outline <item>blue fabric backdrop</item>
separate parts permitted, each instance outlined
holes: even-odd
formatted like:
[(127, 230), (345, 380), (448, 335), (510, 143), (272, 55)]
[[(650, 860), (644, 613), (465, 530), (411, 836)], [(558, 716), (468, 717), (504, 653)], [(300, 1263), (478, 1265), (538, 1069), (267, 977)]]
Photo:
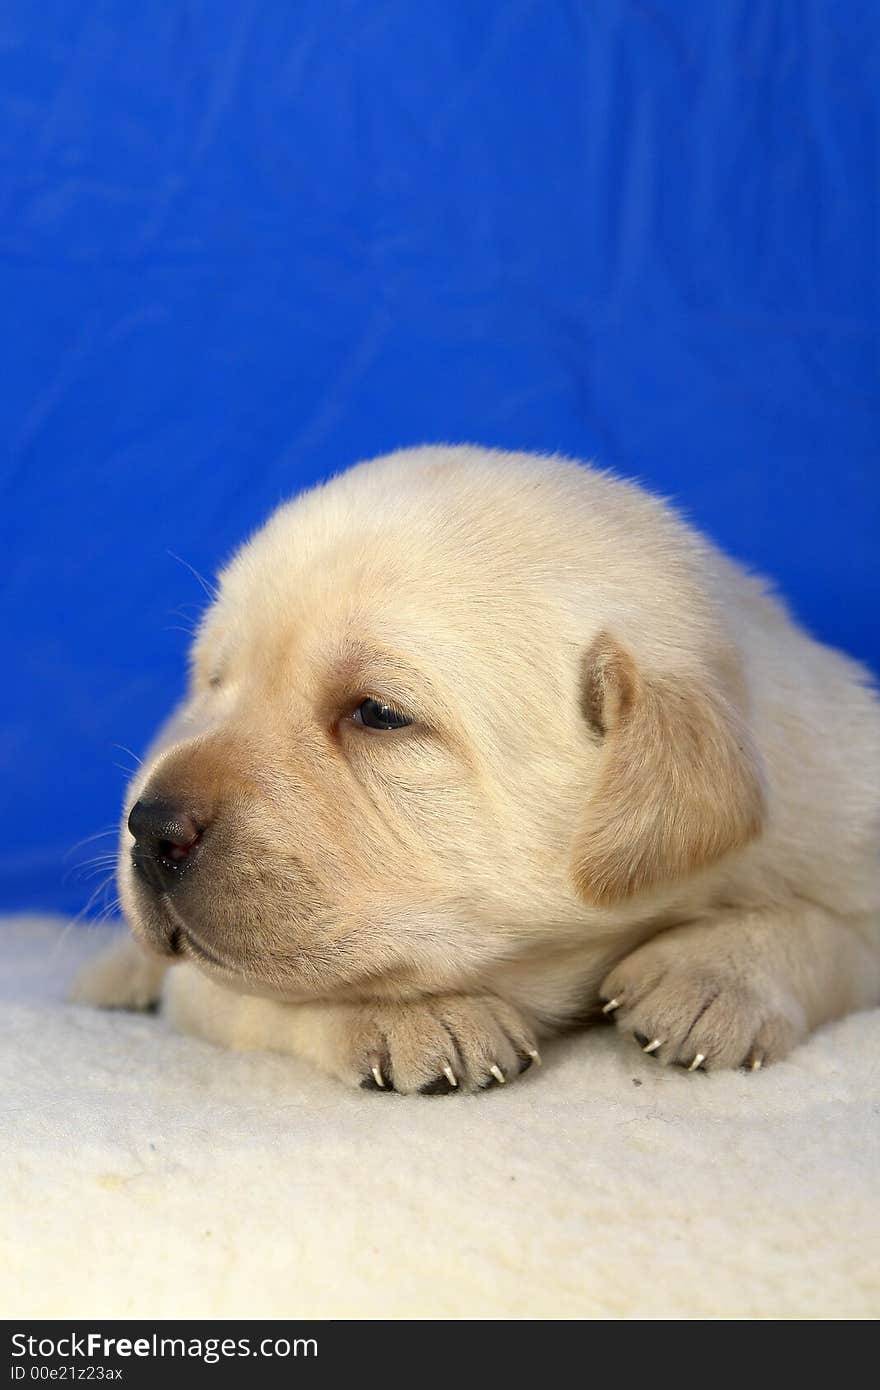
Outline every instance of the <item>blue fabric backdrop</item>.
[(418, 0), (90, 0), (7, 0), (0, 11), (0, 232), (3, 653), (14, 653), (2, 677), (0, 907), (82, 908), (90, 887), (73, 868), (91, 849), (65, 856), (75, 842), (115, 820), (129, 757), (116, 744), (138, 749), (181, 687), (186, 622), (202, 597), (196, 581), (169, 553), (208, 573), (281, 498), (358, 458), (411, 442), (463, 440), (592, 456), (673, 496), (729, 550), (777, 578), (803, 619), (822, 638), (878, 661), (876, 536), (880, 517), (878, 368), (880, 8), (874, 0)]

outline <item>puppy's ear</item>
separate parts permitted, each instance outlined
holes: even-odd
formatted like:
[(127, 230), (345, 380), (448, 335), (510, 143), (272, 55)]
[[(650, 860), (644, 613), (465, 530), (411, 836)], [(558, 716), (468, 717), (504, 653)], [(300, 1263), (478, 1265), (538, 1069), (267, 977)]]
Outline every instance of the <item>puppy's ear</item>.
[(575, 840), (575, 881), (585, 900), (607, 906), (656, 886), (678, 880), (748, 843), (763, 828), (764, 802), (758, 760), (736, 709), (709, 681), (692, 675), (656, 676), (640, 672), (632, 656), (610, 634), (601, 633), (584, 656), (581, 711), (602, 746), (598, 783)]

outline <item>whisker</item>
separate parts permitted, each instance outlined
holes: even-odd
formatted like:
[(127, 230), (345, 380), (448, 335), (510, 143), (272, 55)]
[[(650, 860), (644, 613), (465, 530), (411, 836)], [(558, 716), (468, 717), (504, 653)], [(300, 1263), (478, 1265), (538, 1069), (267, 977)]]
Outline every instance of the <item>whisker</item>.
[(71, 882), (92, 877), (100, 870), (115, 866), (117, 858), (116, 852), (108, 852), (85, 860), (81, 863), (70, 866), (63, 876), (61, 882), (63, 887)]
[(85, 845), (98, 839), (109, 835), (118, 833), (118, 827), (114, 825), (108, 828), (87, 836), (77, 842), (66, 851), (63, 857), (65, 860), (77, 850), (81, 848)]
[(118, 895), (114, 895), (112, 899), (104, 908), (95, 920), (95, 925), (100, 926), (107, 922), (112, 914), (121, 907), (121, 901)]
[(100, 894), (114, 878), (114, 873), (112, 872), (107, 874), (101, 882), (97, 886), (91, 895), (82, 911), (82, 915), (88, 913), (98, 898)]
[[(82, 873), (73, 881), (78, 882), (86, 882), (95, 878), (98, 874), (107, 870), (109, 866), (106, 864), (97, 865), (93, 867), (87, 872)], [(115, 872), (115, 864), (111, 867)]]
[(70, 921), (62, 934), (62, 939), (72, 930), (77, 927), (89, 913), (101, 894), (113, 880), (115, 876), (115, 868), (98, 884), (83, 907)]
[(166, 626), (165, 631), (184, 631), (194, 636), (199, 630), (205, 614), (208, 610), (208, 605), (199, 605), (191, 604), (177, 607), (169, 611), (168, 617), (176, 619), (183, 626), (173, 625)]
[(114, 743), (112, 747), (121, 751), (134, 759), (135, 763), (139, 766), (143, 766), (143, 760), (128, 747), (119, 743)]
[[(50, 959), (58, 954), (72, 932), (80, 928), (81, 923), (101, 892), (106, 889), (113, 879), (112, 872), (104, 880), (93, 892), (84, 908), (66, 923), (59, 935), (50, 953)], [(110, 903), (105, 905), (98, 916), (87, 923), (88, 929), (97, 928), (107, 921), (111, 913), (121, 905), (118, 895), (114, 895)]]
[(173, 552), (168, 550), (169, 556), (189, 570), (199, 583), (209, 599), (213, 602), (218, 598), (220, 591), (207, 580), (189, 563)]

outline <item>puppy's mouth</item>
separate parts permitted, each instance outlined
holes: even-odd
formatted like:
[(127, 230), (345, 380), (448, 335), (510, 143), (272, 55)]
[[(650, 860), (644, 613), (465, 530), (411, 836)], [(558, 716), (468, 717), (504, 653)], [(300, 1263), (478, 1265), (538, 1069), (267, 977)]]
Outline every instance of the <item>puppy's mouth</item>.
[(160, 901), (167, 917), (173, 923), (167, 937), (167, 944), (170, 954), (177, 955), (188, 953), (215, 968), (231, 973), (236, 973), (236, 967), (202, 942), (182, 919), (169, 900), (167, 895), (163, 895)]
[(216, 967), (229, 971), (233, 971), (234, 967), (220, 957), (213, 951), (203, 945), (190, 931), (178, 927), (173, 930), (170, 940), (171, 947), (175, 954), (184, 951), (188, 951), (200, 959)]

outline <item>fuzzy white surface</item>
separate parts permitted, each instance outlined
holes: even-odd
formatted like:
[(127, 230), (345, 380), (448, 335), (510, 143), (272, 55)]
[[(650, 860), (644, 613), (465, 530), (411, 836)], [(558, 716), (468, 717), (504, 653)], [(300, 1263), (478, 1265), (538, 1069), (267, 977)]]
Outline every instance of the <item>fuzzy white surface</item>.
[(350, 1092), (288, 1057), (231, 1054), (170, 1032), (159, 1017), (92, 1012), (63, 1002), (73, 970), (106, 939), (100, 933), (42, 918), (0, 921), (2, 1156), (0, 1207), (0, 1306), (5, 1317), (680, 1318), (869, 1318), (880, 1314), (880, 1013), (858, 1014), (821, 1033), (784, 1063), (759, 1075), (690, 1075), (661, 1068), (605, 1028), (546, 1047), (546, 1066), (515, 1085), (472, 1097), (407, 1098)]

